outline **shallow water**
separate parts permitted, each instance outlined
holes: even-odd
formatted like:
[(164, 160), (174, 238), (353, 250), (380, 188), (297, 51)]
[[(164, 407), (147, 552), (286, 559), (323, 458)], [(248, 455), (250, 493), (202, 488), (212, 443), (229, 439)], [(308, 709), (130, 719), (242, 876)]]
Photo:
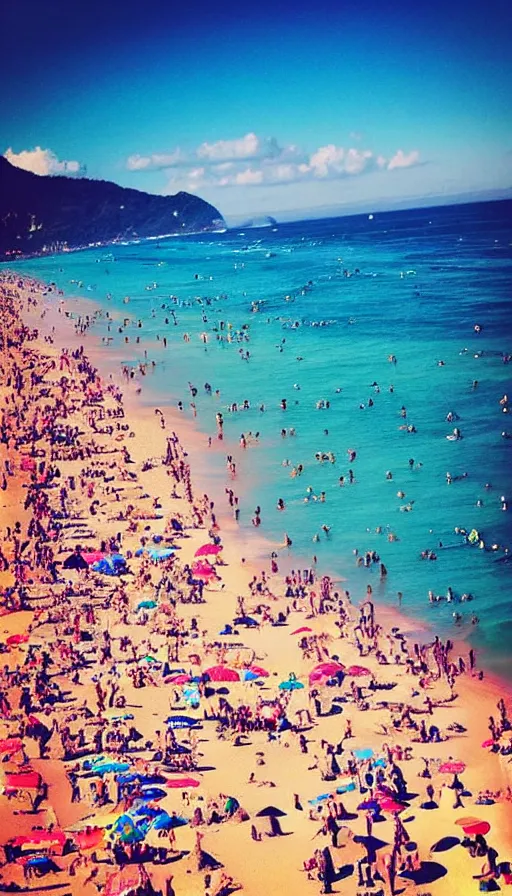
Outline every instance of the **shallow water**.
[[(215, 412), (223, 410), (226, 441), (237, 440), (241, 432), (261, 432), (258, 444), (235, 453), (244, 488), (239, 527), (249, 532), (255, 504), (262, 508), (261, 535), (280, 543), (286, 530), (294, 542), (291, 557), (318, 558), (319, 567), (348, 578), (348, 587), (359, 598), (371, 583), (377, 598), (397, 607), (397, 591), (403, 592), (402, 609), (472, 642), (485, 652), (487, 664), (511, 677), (508, 653), (512, 631), (511, 564), (502, 562), (503, 554), (461, 544), (454, 527), (477, 528), (487, 545), (512, 546), (511, 512), (502, 512), (500, 496), (510, 497), (511, 442), (500, 435), (512, 426), (498, 401), (511, 387), (512, 364), (504, 364), (502, 354), (511, 352), (512, 202), (499, 202), (326, 220), (141, 243), (17, 263), (16, 269), (56, 283), (69, 295), (83, 295), (99, 303), (121, 322), (124, 317), (132, 319), (122, 334), (113, 323), (108, 334), (127, 362), (144, 359), (144, 349), (157, 362), (153, 375), (144, 378), (146, 399), (182, 400), (190, 418), (188, 382), (197, 386), (197, 425), (205, 434), (215, 436)], [(377, 550), (388, 570), (387, 581), (379, 583), (378, 566), (357, 570), (353, 550)], [(473, 603), (429, 605), (428, 590), (444, 594), (450, 585), (457, 596), (470, 591)], [(218, 483), (226, 481), (223, 450), (210, 451), (211, 467)], [(419, 560), (420, 551), (440, 544), (454, 547), (437, 550), (437, 561)], [(283, 459), (305, 465), (303, 476), (292, 479)], [(326, 502), (304, 501), (307, 486), (326, 494)], [(251, 410), (229, 413), (228, 403), (249, 399)], [(250, 342), (216, 340), (228, 333), (250, 333)], [(417, 433), (400, 431), (402, 405)], [(335, 453), (336, 464), (316, 462), (316, 451)], [(339, 487), (339, 477), (353, 468), (355, 484)], [(463, 433), (460, 442), (445, 439), (456, 424)], [(204, 382), (221, 391), (220, 400), (204, 393)], [(446, 472), (467, 478), (446, 485)], [(444, 417), (455, 410), (461, 419), (449, 424)], [(315, 408), (320, 398), (331, 402), (328, 410)], [(454, 626), (452, 612), (461, 611), (463, 622)], [(284, 513), (275, 508), (279, 496), (287, 503)], [(297, 435), (281, 437), (281, 429), (292, 427)], [(354, 463), (348, 464), (348, 448), (358, 452)], [(328, 539), (320, 528), (324, 523), (332, 527)], [(390, 530), (400, 538), (392, 544), (386, 537)], [(477, 626), (469, 623), (473, 611), (480, 618)], [(251, 352), (249, 361), (241, 359), (240, 350)], [(261, 302), (257, 314), (250, 311), (254, 301)], [(168, 337), (167, 350), (155, 337)], [(412, 500), (410, 513), (398, 508)], [(104, 320), (96, 329), (107, 336)], [(287, 411), (280, 408), (280, 399), (287, 398)]]

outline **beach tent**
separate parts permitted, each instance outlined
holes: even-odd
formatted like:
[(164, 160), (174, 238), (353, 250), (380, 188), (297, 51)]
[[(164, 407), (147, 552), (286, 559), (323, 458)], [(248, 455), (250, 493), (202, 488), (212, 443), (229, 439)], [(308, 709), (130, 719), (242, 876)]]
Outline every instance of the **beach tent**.
[(222, 545), (209, 543), (203, 545), (197, 549), (194, 555), (195, 557), (210, 556), (214, 556), (219, 554), (223, 549)]
[(239, 673), (235, 670), (222, 665), (216, 665), (205, 670), (205, 675), (208, 675), (211, 681), (218, 682), (235, 682), (240, 680)]

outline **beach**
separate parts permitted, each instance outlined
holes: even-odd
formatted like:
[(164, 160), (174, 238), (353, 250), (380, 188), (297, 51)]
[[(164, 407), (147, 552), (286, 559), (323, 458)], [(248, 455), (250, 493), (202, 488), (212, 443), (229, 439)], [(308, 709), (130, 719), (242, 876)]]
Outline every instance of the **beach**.
[(2, 281), (2, 608), (2, 811), (5, 857), (0, 886), (38, 891), (38, 885), (73, 892), (209, 894), (280, 892), (291, 886), (299, 893), (410, 892), (464, 895), (479, 890), (478, 875), (502, 887), (510, 852), (509, 686), (481, 669), (468, 645), (440, 640), (424, 629), (415, 643), (406, 638), (408, 619), (383, 613), (370, 592), (349, 596), (317, 567), (285, 576), (267, 559), (264, 568), (248, 561), (234, 523), (212, 506), (200, 468), (196, 479), (197, 436), (192, 422), (183, 423), (173, 409), (149, 407), (137, 391), (111, 372), (92, 334), (78, 331), (61, 298), (49, 312), (47, 287), (9, 275)]

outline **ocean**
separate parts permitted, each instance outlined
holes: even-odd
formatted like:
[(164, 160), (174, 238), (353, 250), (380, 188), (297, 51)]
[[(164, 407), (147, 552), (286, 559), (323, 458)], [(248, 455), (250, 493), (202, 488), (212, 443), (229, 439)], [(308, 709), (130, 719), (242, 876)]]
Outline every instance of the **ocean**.
[[(261, 551), (261, 536), (268, 540), (265, 556), (289, 534), (291, 550), (278, 549), (280, 568), (309, 567), (315, 554), (319, 569), (343, 578), (355, 601), (363, 598), (370, 583), (375, 601), (399, 608), (398, 591), (403, 612), (433, 625), (435, 630), (469, 640), (483, 655), (488, 666), (510, 678), (512, 535), (511, 452), (512, 420), (502, 396), (511, 394), (512, 352), (512, 201), (502, 201), (291, 223), (261, 228), (153, 240), (17, 262), (16, 270), (55, 283), (69, 296), (84, 296), (101, 305), (113, 322), (102, 316), (93, 329), (112, 343), (107, 350), (134, 368), (134, 362), (156, 361), (141, 380), (145, 402), (183, 402), (185, 417), (192, 419), (192, 401), (216, 497), (229, 510), (223, 488), (232, 487), (241, 496), (239, 524), (248, 545), (256, 531), (252, 521), (257, 504), (262, 510), (254, 551)], [(377, 563), (361, 568), (356, 562), (367, 551), (376, 552), (388, 571), (382, 580)], [(478, 530), (486, 549), (466, 543), (455, 529)], [(237, 478), (232, 481), (226, 469), (227, 452), (237, 463)], [(445, 596), (452, 588), (454, 601), (429, 602), (429, 591)], [(216, 413), (224, 414), (224, 441), (217, 440)], [(241, 447), (241, 433), (260, 434)], [(463, 438), (446, 439), (457, 426)], [(421, 559), (424, 551), (434, 551), (436, 559)], [(464, 594), (472, 594), (472, 602), (457, 600)]]

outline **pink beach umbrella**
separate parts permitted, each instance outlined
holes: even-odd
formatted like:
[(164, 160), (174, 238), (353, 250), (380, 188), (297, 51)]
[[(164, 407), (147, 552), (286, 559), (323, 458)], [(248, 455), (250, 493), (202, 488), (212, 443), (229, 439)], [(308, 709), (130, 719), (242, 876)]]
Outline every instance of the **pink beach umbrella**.
[(248, 670), (259, 676), (263, 677), (267, 677), (269, 676), (269, 672), (263, 668), (257, 665), (251, 665)]
[(334, 661), (317, 664), (311, 672), (309, 676), (310, 682), (319, 681), (323, 678), (328, 678), (340, 672), (343, 672), (345, 668), (342, 664)]
[(209, 676), (211, 681), (218, 682), (233, 682), (240, 681), (239, 673), (235, 670), (222, 665), (216, 665), (205, 670), (205, 674)]
[(290, 633), (292, 636), (304, 633), (311, 633), (312, 629), (311, 628), (306, 626), (303, 626)]
[(347, 670), (346, 675), (353, 677), (358, 677), (371, 676), (373, 673), (368, 668), (357, 665), (351, 665)]
[(203, 545), (195, 552), (194, 556), (198, 557), (205, 556), (215, 556), (219, 554), (223, 549), (222, 545), (209, 543)]
[(186, 674), (178, 674), (174, 675), (171, 675), (165, 678), (164, 680), (166, 684), (174, 684), (178, 685), (185, 684), (189, 683), (191, 680), (190, 676)]
[(193, 575), (199, 578), (205, 579), (218, 576), (215, 570), (208, 562), (198, 562), (193, 566), (192, 571)]

